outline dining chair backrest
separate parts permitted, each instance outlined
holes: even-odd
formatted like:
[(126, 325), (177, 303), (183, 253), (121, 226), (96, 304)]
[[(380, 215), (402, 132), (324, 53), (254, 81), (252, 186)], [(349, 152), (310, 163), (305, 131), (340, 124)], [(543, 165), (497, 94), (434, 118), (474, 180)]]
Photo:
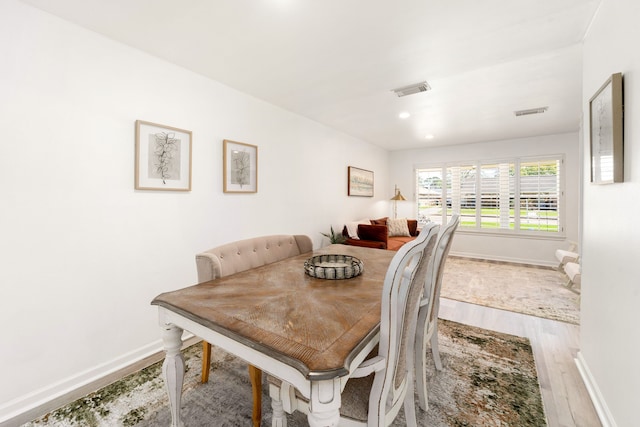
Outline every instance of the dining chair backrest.
[(459, 224), (460, 219), (459, 214), (454, 213), (449, 221), (445, 226), (441, 227), (436, 248), (433, 255), (431, 268), (428, 273), (433, 276), (431, 281), (425, 281), (425, 287), (431, 285), (433, 289), (429, 290), (425, 289), (423, 300), (421, 304), (421, 311), (426, 303), (427, 305), (428, 318), (430, 324), (436, 321), (439, 307), (439, 299), (445, 263), (449, 253), (455, 232)]
[[(415, 419), (415, 411), (413, 397), (413, 349), (418, 310), (423, 290), (424, 280), (436, 244), (439, 225), (427, 224), (414, 241), (403, 245), (392, 260), (385, 277), (382, 296), (379, 351), (377, 356), (385, 359), (386, 369), (375, 374), (369, 402), (369, 421), (371, 425), (394, 418), (404, 402), (405, 412), (411, 411)], [(405, 413), (407, 420), (411, 419), (411, 413)]]
[(428, 410), (426, 379), (426, 353), (427, 343), (431, 341), (431, 349), (436, 368), (441, 371), (442, 365), (439, 354), (437, 331), (437, 325), (441, 290), (445, 264), (452, 244), (454, 234), (460, 222), (459, 214), (454, 213), (448, 223), (440, 229), (437, 244), (424, 284), (424, 292), (420, 305), (416, 329), (415, 355), (414, 355), (416, 387), (420, 407), (424, 410)]

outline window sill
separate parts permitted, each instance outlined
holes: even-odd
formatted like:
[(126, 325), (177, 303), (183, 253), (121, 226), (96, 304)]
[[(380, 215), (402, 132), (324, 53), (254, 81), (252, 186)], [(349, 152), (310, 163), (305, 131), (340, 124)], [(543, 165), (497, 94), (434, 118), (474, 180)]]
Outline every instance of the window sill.
[(559, 233), (529, 232), (518, 232), (506, 230), (483, 230), (467, 229), (462, 227), (458, 227), (455, 234), (461, 234), (481, 236), (487, 236), (502, 237), (522, 239), (549, 240), (562, 241), (567, 239), (565, 233)]

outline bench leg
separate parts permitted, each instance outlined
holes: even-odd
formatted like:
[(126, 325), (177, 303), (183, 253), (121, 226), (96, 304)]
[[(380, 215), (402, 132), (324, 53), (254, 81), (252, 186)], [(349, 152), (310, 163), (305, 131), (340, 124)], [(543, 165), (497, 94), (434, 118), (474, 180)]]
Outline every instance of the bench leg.
[(207, 383), (209, 378), (211, 357), (211, 344), (205, 341), (202, 341), (203, 345), (202, 366), (201, 383)]
[(261, 420), (262, 382), (262, 371), (254, 366), (250, 365), (248, 367), (250, 380), (252, 385), (253, 405), (253, 409), (252, 418), (254, 427), (259, 427)]

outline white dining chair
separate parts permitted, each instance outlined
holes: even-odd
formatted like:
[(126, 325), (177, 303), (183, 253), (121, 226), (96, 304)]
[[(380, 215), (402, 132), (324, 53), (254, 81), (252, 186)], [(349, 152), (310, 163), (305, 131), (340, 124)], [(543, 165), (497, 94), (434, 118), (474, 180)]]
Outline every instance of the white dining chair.
[(426, 356), (428, 342), (430, 343), (432, 356), (437, 370), (442, 370), (442, 364), (439, 352), (437, 331), (440, 293), (445, 264), (455, 232), (459, 224), (460, 218), (458, 214), (454, 213), (449, 221), (440, 231), (435, 251), (424, 282), (425, 288), (419, 310), (416, 331), (415, 356), (414, 355), (415, 367), (416, 389), (418, 395), (420, 408), (426, 411), (428, 408), (426, 374)]
[[(434, 224), (427, 224), (415, 240), (402, 246), (394, 256), (388, 268), (384, 281), (382, 296), (379, 345), (360, 366), (350, 373), (341, 393), (340, 426), (362, 426), (377, 427), (390, 425), (404, 405), (407, 426), (416, 426), (414, 393), (413, 362), (413, 348), (415, 341), (415, 330), (422, 293), (425, 288), (424, 279), (436, 243), (439, 226)], [(289, 384), (268, 374), (269, 387), (273, 411), (272, 426), (283, 427), (288, 424), (283, 409), (288, 412), (299, 411), (309, 414), (309, 401)]]

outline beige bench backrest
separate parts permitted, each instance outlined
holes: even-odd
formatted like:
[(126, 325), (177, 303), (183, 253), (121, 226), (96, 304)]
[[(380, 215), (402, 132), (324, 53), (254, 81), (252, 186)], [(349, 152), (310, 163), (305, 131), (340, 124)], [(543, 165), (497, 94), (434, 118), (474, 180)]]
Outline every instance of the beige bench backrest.
[(294, 256), (309, 252), (313, 249), (311, 239), (305, 235), (270, 235), (243, 240), (226, 244), (206, 251), (196, 255), (196, 260), (198, 279), (198, 283), (204, 282), (282, 260)]

